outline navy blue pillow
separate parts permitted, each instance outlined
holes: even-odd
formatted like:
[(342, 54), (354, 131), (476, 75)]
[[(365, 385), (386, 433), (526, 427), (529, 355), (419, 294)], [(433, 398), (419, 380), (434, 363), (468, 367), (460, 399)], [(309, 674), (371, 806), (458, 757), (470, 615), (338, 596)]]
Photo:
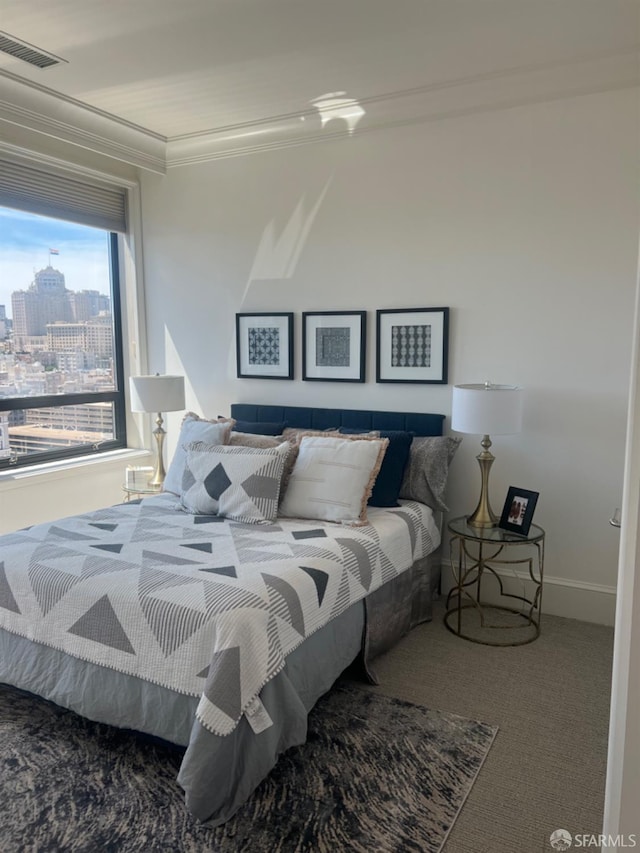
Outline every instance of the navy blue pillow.
[[(380, 437), (390, 439), (369, 500), (368, 505), (378, 507), (399, 507), (398, 499), (403, 480), (404, 471), (409, 458), (409, 453), (414, 433), (396, 430), (380, 430)], [(359, 429), (341, 427), (339, 431), (345, 434), (357, 434), (367, 431)]]
[(277, 423), (275, 422), (254, 422), (237, 420), (233, 427), (234, 431), (263, 435), (274, 436), (281, 435), (287, 424), (286, 422)]

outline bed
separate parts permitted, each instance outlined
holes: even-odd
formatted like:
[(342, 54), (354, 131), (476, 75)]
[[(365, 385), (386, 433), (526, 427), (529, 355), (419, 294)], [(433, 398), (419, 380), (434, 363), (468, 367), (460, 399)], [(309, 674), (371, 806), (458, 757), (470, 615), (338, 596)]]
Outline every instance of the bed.
[[(215, 826), (230, 818), (274, 766), (281, 751), (305, 742), (307, 712), (359, 655), (371, 680), (376, 680), (372, 662), (414, 626), (431, 618), (431, 602), (439, 581), (439, 511), (416, 500), (400, 499), (394, 507), (367, 507), (367, 522), (354, 526), (290, 514), (261, 524), (184, 510), (175, 494), (167, 493), (30, 528), (0, 537), (0, 681), (36, 694), (91, 719), (154, 736), (185, 748), (178, 781), (184, 790), (186, 806), (197, 819)], [(443, 415), (242, 404), (231, 406), (231, 417), (238, 425), (251, 423), (256, 433), (272, 424), (315, 433), (356, 432), (354, 444), (364, 444), (359, 435), (402, 433), (442, 442)], [(442, 490), (454, 445), (439, 448)], [(218, 451), (189, 444), (195, 450)]]

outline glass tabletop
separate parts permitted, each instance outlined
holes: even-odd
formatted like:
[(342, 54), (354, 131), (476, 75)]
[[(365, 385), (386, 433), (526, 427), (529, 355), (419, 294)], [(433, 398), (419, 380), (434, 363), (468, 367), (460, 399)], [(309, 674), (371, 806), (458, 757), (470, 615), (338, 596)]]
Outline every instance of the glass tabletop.
[(122, 485), (122, 489), (126, 492), (130, 493), (143, 494), (158, 494), (162, 492), (162, 487), (152, 487), (148, 485), (143, 486), (139, 486), (127, 485), (126, 483)]
[(545, 532), (539, 525), (531, 524), (528, 534), (524, 535), (505, 530), (497, 526), (486, 528), (473, 527), (468, 524), (468, 516), (462, 516), (449, 521), (447, 526), (449, 531), (455, 535), (483, 542), (508, 543), (535, 543), (544, 538)]

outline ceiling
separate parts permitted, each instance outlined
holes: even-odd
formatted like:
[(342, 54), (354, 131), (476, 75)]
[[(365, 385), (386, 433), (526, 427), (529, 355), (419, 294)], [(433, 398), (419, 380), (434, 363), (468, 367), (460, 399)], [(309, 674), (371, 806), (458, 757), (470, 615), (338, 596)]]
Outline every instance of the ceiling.
[(330, 93), (340, 93), (359, 102), (409, 95), (417, 90), (444, 88), (477, 78), (575, 62), (628, 50), (640, 41), (640, 0), (13, 0), (11, 0), (0, 0), (0, 31), (65, 60), (47, 69), (38, 68), (0, 52), (0, 82), (12, 86), (10, 101), (20, 85), (67, 108), (81, 108), (168, 141), (222, 129), (314, 112), (313, 100)]

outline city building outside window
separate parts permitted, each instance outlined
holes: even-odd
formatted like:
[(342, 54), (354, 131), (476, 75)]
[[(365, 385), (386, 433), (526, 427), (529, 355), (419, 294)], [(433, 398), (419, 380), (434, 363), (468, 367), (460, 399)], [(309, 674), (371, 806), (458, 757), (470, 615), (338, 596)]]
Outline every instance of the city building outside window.
[[(11, 207), (0, 206), (0, 470), (70, 457), (99, 453), (126, 446), (117, 232)], [(0, 203), (3, 198), (0, 170)]]

